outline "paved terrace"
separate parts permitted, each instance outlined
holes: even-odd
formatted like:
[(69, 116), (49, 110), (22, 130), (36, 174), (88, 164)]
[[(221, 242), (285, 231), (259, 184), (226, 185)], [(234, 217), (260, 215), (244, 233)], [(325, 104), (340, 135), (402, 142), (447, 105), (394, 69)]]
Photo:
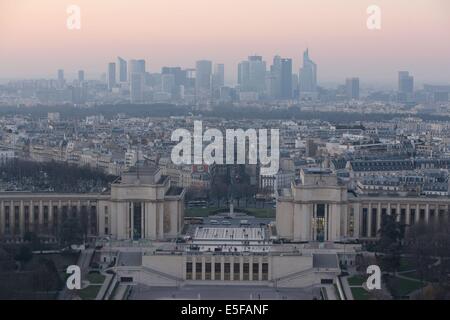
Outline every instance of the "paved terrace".
[(230, 228), (201, 227), (200, 227), (199, 226), (196, 230), (194, 237), (194, 241), (201, 240), (211, 240), (242, 241), (261, 241), (265, 240), (265, 230), (262, 228), (238, 228), (234, 227)]

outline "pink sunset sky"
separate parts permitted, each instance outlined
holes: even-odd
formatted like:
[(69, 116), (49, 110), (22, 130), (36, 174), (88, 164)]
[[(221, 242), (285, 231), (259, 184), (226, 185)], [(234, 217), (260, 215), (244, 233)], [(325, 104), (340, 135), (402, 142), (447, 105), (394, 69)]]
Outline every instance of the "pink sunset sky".
[[(159, 72), (162, 66), (194, 67), (196, 59), (208, 59), (225, 65), (227, 82), (235, 82), (237, 63), (252, 54), (262, 55), (270, 66), (274, 54), (294, 58), (294, 72), (300, 66), (302, 53), (309, 46), (311, 58), (318, 64), (318, 83), (343, 82), (346, 77), (359, 76), (362, 83), (396, 84), (398, 70), (408, 70), (415, 76), (417, 83), (450, 83), (450, 0), (218, 0), (0, 0), (0, 79), (21, 78), (56, 77), (56, 69), (63, 68), (70, 79), (80, 69), (84, 69), (88, 78), (96, 78), (106, 70), (107, 63), (120, 56), (126, 59), (145, 58), (150, 72)], [(373, 31), (366, 29), (367, 7), (372, 4), (380, 6), (382, 15), (381, 30)], [(81, 7), (81, 30), (71, 31), (66, 28), (67, 8), (71, 3)]]

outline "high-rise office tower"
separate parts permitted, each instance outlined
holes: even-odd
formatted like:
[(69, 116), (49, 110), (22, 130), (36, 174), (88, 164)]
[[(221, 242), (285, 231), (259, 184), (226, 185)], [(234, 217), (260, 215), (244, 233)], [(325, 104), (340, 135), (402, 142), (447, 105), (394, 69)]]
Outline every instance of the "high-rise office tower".
[(130, 78), (130, 98), (132, 103), (138, 103), (143, 102), (143, 96), (144, 78), (144, 74), (139, 72), (132, 72)]
[(410, 75), (408, 71), (400, 71), (398, 74), (398, 90), (400, 93), (407, 94), (412, 94), (414, 90), (414, 77)]
[(239, 64), (238, 69), (238, 80), (240, 87), (241, 91), (246, 92), (253, 92), (262, 93), (266, 91), (266, 62), (262, 60), (262, 56), (258, 56), (249, 56), (247, 61), (243, 61)]
[(161, 91), (167, 93), (171, 94), (171, 95), (175, 93), (176, 83), (175, 79), (175, 75), (171, 73), (166, 73), (161, 75)]
[(192, 92), (195, 91), (196, 77), (196, 70), (192, 68), (188, 69), (185, 69), (186, 75), (186, 82), (185, 89)]
[(212, 69), (212, 62), (208, 60), (201, 60), (196, 62), (196, 79), (195, 83), (196, 91), (197, 96), (210, 96), (211, 92)]
[(280, 98), (283, 99), (291, 99), (292, 97), (292, 59), (288, 58), (284, 58), (282, 59), (281, 60), (281, 87)]
[(128, 66), (128, 75), (129, 79), (131, 78), (131, 74), (134, 73), (138, 73), (145, 74), (146, 70), (146, 64), (144, 59), (138, 59), (140, 60), (133, 59), (129, 61)]
[(59, 88), (63, 88), (65, 84), (64, 71), (63, 69), (58, 69), (57, 74), (57, 80), (58, 86)]
[(224, 86), (224, 81), (225, 75), (224, 64), (215, 64), (214, 68), (213, 83), (214, 88), (219, 88), (223, 86)]
[(161, 72), (162, 75), (167, 74), (172, 74), (174, 77), (176, 86), (186, 86), (187, 80), (187, 70), (184, 70), (180, 67), (162, 67)]
[(108, 89), (111, 90), (116, 84), (116, 64), (113, 62), (112, 62), (108, 64), (107, 81)]
[(358, 100), (360, 95), (359, 78), (355, 77), (353, 78), (347, 78), (346, 81), (346, 94), (349, 99), (353, 99)]
[(84, 70), (79, 70), (78, 73), (78, 82), (80, 83), (84, 81), (85, 79), (85, 75)]
[(137, 60), (133, 59), (128, 62), (128, 76), (130, 87), (130, 99), (132, 103), (138, 103), (143, 102), (144, 94), (144, 89), (146, 70), (146, 64), (144, 59)]
[(265, 87), (266, 70), (266, 62), (262, 60), (262, 56), (249, 56), (248, 61), (249, 59), (249, 82), (250, 90), (260, 93), (264, 93), (266, 86)]
[(241, 88), (241, 90), (247, 87), (249, 82), (249, 62), (247, 61), (242, 61), (242, 62), (238, 64), (238, 83)]
[(273, 59), (273, 63), (271, 66), (270, 70), (270, 74), (268, 77), (268, 90), (270, 97), (274, 99), (278, 99), (281, 95), (281, 57), (277, 54)]
[(299, 73), (299, 80), (300, 94), (307, 93), (315, 93), (317, 90), (317, 65), (310, 59), (309, 54), (308, 48), (303, 55), (303, 65)]
[(299, 84), (299, 78), (297, 73), (293, 73), (292, 76), (292, 97), (293, 99), (297, 99), (298, 98)]
[(123, 58), (119, 57), (117, 58), (118, 74), (118, 81), (122, 83), (125, 82), (127, 82), (127, 63)]
[(282, 58), (278, 55), (274, 57), (270, 72), (270, 79), (269, 83), (270, 89), (270, 97), (277, 99), (292, 99), (292, 59)]

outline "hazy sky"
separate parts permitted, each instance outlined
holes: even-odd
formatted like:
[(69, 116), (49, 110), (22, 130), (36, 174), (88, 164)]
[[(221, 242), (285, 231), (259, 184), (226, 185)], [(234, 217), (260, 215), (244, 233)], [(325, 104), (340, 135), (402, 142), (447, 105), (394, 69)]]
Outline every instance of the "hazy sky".
[[(300, 64), (303, 50), (309, 46), (311, 58), (318, 64), (318, 82), (343, 82), (345, 77), (360, 76), (362, 83), (395, 83), (397, 70), (410, 70), (418, 82), (435, 82), (450, 83), (450, 0), (216, 0), (0, 0), (0, 78), (56, 77), (56, 69), (63, 68), (69, 78), (79, 69), (84, 69), (88, 78), (96, 78), (106, 70), (107, 63), (115, 60), (118, 55), (126, 58), (146, 58), (149, 71), (158, 73), (163, 65), (193, 67), (198, 59), (208, 59), (225, 64), (227, 81), (235, 79), (237, 63), (251, 54), (261, 54), (270, 65), (274, 54), (293, 58), (296, 72)], [(366, 26), (367, 15), (366, 10), (371, 3), (380, 6), (382, 11), (382, 28), (378, 31), (368, 30)], [(81, 7), (81, 31), (71, 31), (66, 28), (67, 8), (71, 3)]]

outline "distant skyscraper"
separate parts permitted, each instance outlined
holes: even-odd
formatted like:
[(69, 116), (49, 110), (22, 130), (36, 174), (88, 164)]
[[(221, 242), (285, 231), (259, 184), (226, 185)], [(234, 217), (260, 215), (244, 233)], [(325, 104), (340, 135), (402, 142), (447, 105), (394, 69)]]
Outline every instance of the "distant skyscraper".
[(209, 96), (211, 93), (212, 68), (212, 62), (207, 60), (201, 60), (196, 62), (196, 94), (198, 95), (205, 96)]
[(238, 83), (239, 81), (241, 91), (246, 92), (253, 92), (262, 93), (266, 91), (266, 62), (262, 60), (262, 56), (249, 56), (247, 61), (241, 62), (238, 67)]
[(132, 72), (130, 78), (130, 98), (132, 103), (138, 103), (143, 102), (143, 96), (144, 78), (144, 74), (139, 72)]
[(144, 89), (146, 70), (146, 64), (144, 59), (137, 60), (133, 59), (128, 62), (128, 77), (130, 85), (130, 99), (132, 103), (138, 103), (143, 102), (144, 94)]
[(264, 92), (266, 87), (265, 85), (266, 71), (266, 62), (262, 60), (262, 56), (249, 56), (248, 61), (249, 59), (249, 82), (250, 90), (260, 93)]
[(58, 87), (60, 88), (64, 87), (65, 84), (64, 71), (63, 69), (58, 69), (57, 73), (57, 77)]
[(161, 75), (161, 91), (167, 93), (171, 94), (171, 95), (175, 93), (176, 84), (175, 81), (175, 75), (170, 73), (166, 73)]
[(116, 84), (116, 64), (112, 62), (108, 64), (107, 80), (108, 88), (110, 91)]
[(249, 81), (249, 62), (247, 61), (242, 61), (242, 62), (238, 64), (238, 83), (241, 88), (241, 90), (247, 87), (248, 87)]
[(272, 98), (279, 99), (292, 99), (292, 59), (288, 59), (282, 58), (278, 55), (274, 57), (273, 62), (270, 73), (270, 94)]
[(281, 93), (280, 98), (283, 99), (291, 99), (292, 97), (292, 59), (288, 58), (284, 58), (282, 59), (281, 60)]
[(359, 80), (359, 78), (350, 78), (346, 79), (346, 93), (348, 98), (358, 100), (360, 95)]
[(297, 73), (293, 73), (292, 76), (292, 97), (293, 99), (297, 99), (298, 98), (299, 84), (299, 78)]
[(398, 91), (401, 93), (408, 94), (412, 94), (414, 89), (414, 78), (406, 71), (400, 71), (398, 74)]
[(175, 85), (178, 86), (186, 86), (187, 82), (187, 70), (180, 69), (182, 68), (180, 67), (162, 67), (161, 72), (162, 75), (167, 74), (171, 74), (174, 76), (175, 80)]
[(134, 73), (139, 73), (144, 74), (146, 71), (146, 65), (145, 60), (141, 59), (137, 60), (133, 59), (129, 61), (128, 66), (128, 77), (131, 78), (131, 74)]
[(225, 71), (224, 70), (224, 64), (215, 64), (214, 68), (213, 83), (214, 88), (220, 88), (220, 87), (224, 86)]
[(120, 57), (117, 58), (118, 74), (118, 81), (124, 83), (122, 82), (127, 82), (127, 62), (123, 59)]
[(277, 54), (273, 59), (273, 63), (270, 68), (270, 74), (268, 77), (268, 91), (271, 98), (276, 99), (280, 98), (281, 94), (281, 57)]
[(185, 88), (193, 93), (195, 91), (196, 79), (196, 70), (191, 68), (192, 69), (187, 69), (185, 70), (186, 74), (186, 81)]
[(85, 79), (85, 75), (84, 70), (79, 70), (78, 73), (78, 82), (80, 83), (84, 81)]
[(309, 54), (308, 48), (303, 55), (303, 65), (299, 73), (299, 77), (300, 95), (309, 93), (313, 93), (317, 92), (317, 65), (310, 59)]

